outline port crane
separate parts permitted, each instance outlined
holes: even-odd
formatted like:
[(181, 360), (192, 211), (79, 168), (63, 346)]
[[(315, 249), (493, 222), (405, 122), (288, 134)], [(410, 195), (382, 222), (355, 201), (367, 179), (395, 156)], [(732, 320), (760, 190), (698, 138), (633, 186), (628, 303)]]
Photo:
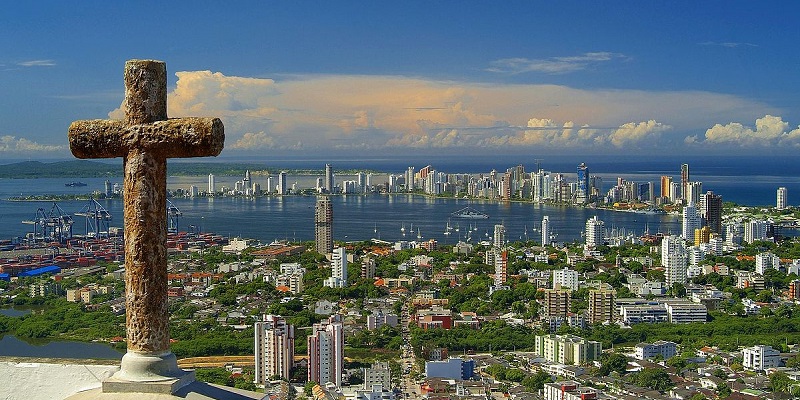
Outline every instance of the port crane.
[(183, 215), (181, 210), (176, 206), (167, 198), (167, 222), (168, 220), (167, 231), (169, 233), (177, 233), (179, 225), (179, 218)]
[(31, 220), (25, 220), (21, 222), (24, 224), (33, 225), (32, 241), (57, 241), (63, 244), (67, 240), (72, 237), (72, 232), (73, 218), (67, 213), (54, 201), (51, 208), (48, 212), (45, 208), (38, 208), (36, 212), (35, 217)]
[(104, 236), (108, 238), (109, 228), (109, 222), (111, 221), (112, 217), (111, 213), (107, 210), (98, 202), (93, 198), (91, 198), (86, 205), (79, 212), (75, 213), (76, 216), (85, 217), (85, 233), (87, 237), (99, 238)]

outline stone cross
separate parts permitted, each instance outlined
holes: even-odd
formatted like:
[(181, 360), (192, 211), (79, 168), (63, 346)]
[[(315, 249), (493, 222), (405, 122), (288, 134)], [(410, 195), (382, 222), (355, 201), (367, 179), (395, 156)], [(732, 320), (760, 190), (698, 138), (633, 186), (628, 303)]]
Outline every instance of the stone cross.
[[(113, 378), (125, 382), (153, 382), (185, 379), (186, 372), (179, 369), (174, 355), (170, 352), (169, 319), (167, 303), (166, 196), (166, 158), (217, 156), (224, 146), (224, 129), (221, 120), (216, 118), (167, 118), (167, 102), (166, 67), (164, 62), (151, 60), (128, 60), (124, 68), (125, 97), (124, 104), (125, 120), (92, 120), (76, 121), (71, 124), (68, 135), (72, 154), (80, 159), (124, 157), (124, 219), (127, 351), (122, 360), (120, 371)], [(174, 391), (177, 387), (171, 386), (169, 390)]]

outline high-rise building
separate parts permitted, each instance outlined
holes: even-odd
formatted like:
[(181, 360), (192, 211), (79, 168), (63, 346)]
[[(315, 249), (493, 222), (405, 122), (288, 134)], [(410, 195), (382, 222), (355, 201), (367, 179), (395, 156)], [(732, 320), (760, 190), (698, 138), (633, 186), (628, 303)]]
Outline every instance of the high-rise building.
[(549, 217), (544, 215), (541, 224), (541, 236), (542, 234), (541, 240), (542, 246), (547, 246), (551, 244), (551, 240), (550, 235), (551, 237), (550, 224)]
[(688, 164), (681, 164), (681, 196), (684, 201), (688, 200), (687, 191), (687, 186), (690, 181), (689, 166)]
[(496, 224), (494, 228), (493, 244), (495, 248), (500, 249), (505, 246), (505, 237), (506, 231), (504, 225), (500, 224)]
[(688, 182), (684, 187), (686, 188), (685, 193), (684, 203), (688, 204), (691, 202), (697, 205), (701, 204), (703, 200), (702, 187), (702, 182)]
[(334, 189), (335, 185), (334, 181), (334, 177), (331, 165), (326, 163), (325, 168), (325, 179), (324, 183), (325, 187), (324, 188), (326, 193), (332, 193)]
[(560, 289), (579, 290), (579, 274), (577, 271), (569, 269), (568, 267), (565, 267), (561, 270), (552, 270), (552, 289)]
[(308, 380), (316, 382), (324, 386), (328, 382), (335, 384), (337, 387), (341, 387), (342, 382), (343, 364), (343, 353), (344, 341), (342, 324), (335, 316), (326, 321), (313, 325), (311, 335), (307, 338), (308, 366)]
[(274, 376), (279, 376), (284, 379), (289, 380), (294, 354), (294, 327), (287, 323), (285, 319), (278, 315), (265, 315), (263, 322), (255, 322), (255, 382), (259, 384), (265, 384)]
[(584, 203), (588, 201), (590, 193), (589, 178), (589, 172), (588, 168), (585, 163), (581, 163), (577, 168), (577, 196), (576, 201), (579, 203)]
[(590, 323), (594, 323), (613, 322), (616, 317), (616, 306), (615, 302), (616, 290), (606, 287), (589, 291), (588, 306), (588, 313), (587, 315)]
[(543, 308), (543, 317), (559, 317), (566, 318), (570, 311), (571, 301), (571, 294), (570, 290), (562, 289), (544, 289)]
[(693, 202), (689, 202), (683, 209), (682, 227), (682, 235), (683, 239), (690, 242), (694, 242), (694, 234), (695, 230), (701, 228), (701, 223), (699, 214), (698, 214), (696, 206)]
[(208, 184), (207, 191), (210, 195), (216, 193), (215, 178), (214, 174), (209, 174), (208, 177)]
[(342, 288), (346, 287), (348, 278), (347, 273), (347, 258), (345, 248), (341, 247), (333, 249), (331, 259), (331, 277), (324, 281), (325, 286), (333, 288)]
[(332, 204), (330, 198), (326, 196), (318, 196), (315, 207), (315, 239), (316, 249), (318, 253), (323, 254), (331, 253), (333, 249), (333, 236), (332, 232), (333, 220)]
[(786, 187), (779, 187), (777, 190), (776, 207), (778, 210), (782, 210), (786, 208), (787, 206), (787, 196), (788, 192)]
[(686, 249), (684, 239), (677, 236), (671, 235), (663, 237), (661, 252), (661, 259), (662, 265), (665, 269), (665, 280), (668, 285), (675, 283), (685, 284), (687, 277), (687, 266), (688, 262)]
[(599, 246), (604, 244), (604, 221), (599, 220), (597, 216), (593, 216), (593, 217), (587, 220), (585, 230), (585, 242), (587, 247), (592, 248)]
[(713, 233), (722, 234), (722, 212), (723, 206), (722, 196), (715, 194), (711, 191), (708, 191), (703, 197), (704, 211), (702, 215), (705, 221), (705, 225), (709, 227)]
[(663, 198), (671, 198), (671, 187), (674, 179), (670, 176), (661, 176), (660, 187), (660, 196)]
[(274, 194), (275, 190), (274, 179), (271, 175), (266, 178), (266, 192), (269, 194)]
[(405, 187), (407, 192), (411, 192), (414, 190), (415, 186), (415, 168), (412, 166), (408, 167), (408, 168), (406, 172), (405, 181)]
[(279, 173), (277, 185), (277, 192), (279, 195), (283, 195), (287, 194), (288, 190), (287, 185), (287, 174), (284, 170)]
[(503, 250), (496, 254), (495, 261), (495, 269), (494, 284), (495, 288), (500, 288), (507, 283), (507, 272), (508, 254), (506, 250)]
[(365, 257), (362, 261), (361, 268), (361, 278), (367, 279), (371, 279), (375, 278), (376, 272), (376, 263), (375, 259), (369, 257)]

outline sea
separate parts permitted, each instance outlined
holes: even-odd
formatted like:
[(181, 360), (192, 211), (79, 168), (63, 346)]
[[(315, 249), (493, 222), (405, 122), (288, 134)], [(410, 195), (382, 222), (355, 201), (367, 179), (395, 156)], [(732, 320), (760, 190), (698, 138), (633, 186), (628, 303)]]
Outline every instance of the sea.
[[(326, 163), (333, 166), (337, 182), (354, 179), (353, 171), (372, 171), (372, 184), (386, 182), (388, 174), (402, 174), (411, 165), (417, 170), (428, 165), (438, 171), (449, 173), (489, 174), (493, 170), (503, 173), (507, 169), (522, 164), (528, 173), (539, 168), (556, 173), (563, 173), (568, 180), (575, 180), (578, 163), (585, 162), (591, 174), (603, 178), (603, 192), (621, 179), (640, 183), (653, 182), (657, 193), (661, 176), (667, 175), (679, 182), (681, 164), (690, 164), (690, 181), (701, 181), (704, 190), (722, 194), (723, 200), (750, 206), (774, 206), (777, 187), (787, 187), (790, 206), (800, 204), (800, 168), (795, 157), (749, 156), (693, 156), (689, 157), (597, 156), (589, 157), (557, 156), (489, 155), (477, 156), (442, 155), (438, 156), (396, 157), (256, 158), (229, 161), (263, 163), (264, 168), (293, 170), (310, 169), (322, 171)], [(446, 199), (407, 194), (332, 196), (334, 239), (341, 241), (360, 241), (374, 238), (387, 241), (433, 239), (445, 244), (469, 239), (472, 243), (490, 238), (495, 224), (505, 224), (508, 240), (541, 239), (539, 229), (543, 216), (548, 216), (556, 242), (581, 241), (586, 220), (594, 216), (604, 221), (606, 228), (629, 234), (680, 233), (680, 218), (674, 215), (630, 213), (580, 207), (465, 199)], [(250, 238), (266, 243), (276, 240), (305, 241), (314, 239), (314, 196), (291, 196), (170, 198), (183, 214), (177, 224), (180, 230), (197, 230), (235, 237)], [(14, 196), (84, 194), (104, 190), (105, 178), (64, 177), (33, 179), (0, 179), (0, 240), (22, 237), (33, 228), (21, 221), (34, 219), (38, 212), (74, 214), (87, 207), (88, 201), (9, 201)], [(168, 189), (187, 189), (193, 185), (203, 190), (207, 184), (207, 176), (168, 176)], [(99, 200), (112, 216), (111, 227), (122, 227), (122, 200)], [(314, 187), (318, 175), (289, 175), (287, 181), (299, 188)], [(452, 214), (466, 206), (488, 215), (488, 219), (461, 219)], [(74, 216), (73, 234), (83, 234), (91, 230), (87, 220)], [(216, 185), (232, 187), (241, 176), (216, 176)], [(253, 181), (266, 188), (266, 176), (254, 174)], [(68, 187), (64, 184), (77, 180), (86, 183), (86, 187)], [(110, 178), (111, 183), (122, 183), (122, 176)]]

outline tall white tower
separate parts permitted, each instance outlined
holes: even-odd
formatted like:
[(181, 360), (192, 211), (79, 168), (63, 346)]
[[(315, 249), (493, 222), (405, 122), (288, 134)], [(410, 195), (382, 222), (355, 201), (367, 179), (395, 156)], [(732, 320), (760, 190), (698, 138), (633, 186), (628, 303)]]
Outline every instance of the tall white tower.
[(677, 283), (685, 284), (687, 279), (687, 262), (688, 264), (687, 253), (683, 238), (673, 235), (663, 237), (661, 251), (662, 265), (665, 269), (665, 273), (666, 283), (670, 285)]
[(285, 319), (278, 315), (264, 315), (264, 322), (255, 322), (255, 382), (259, 384), (267, 383), (271, 377), (276, 375), (288, 380), (293, 362), (294, 350), (294, 327), (287, 323)]
[(787, 198), (788, 192), (786, 187), (779, 187), (777, 190), (776, 208), (779, 210), (784, 210), (787, 206)]
[(701, 228), (701, 221), (694, 202), (690, 202), (683, 208), (682, 227), (682, 236), (686, 241), (694, 242), (695, 236), (695, 229)]
[(587, 220), (585, 230), (585, 243), (587, 247), (593, 248), (603, 244), (604, 242), (603, 238), (604, 232), (604, 222), (596, 217), (598, 216), (594, 216)]
[(506, 231), (504, 225), (500, 224), (496, 224), (494, 228), (493, 244), (495, 248), (500, 249), (505, 245), (505, 235)]
[(333, 174), (332, 167), (330, 164), (326, 164), (325, 167), (325, 191), (328, 193), (332, 193), (334, 186), (334, 178)]
[(209, 174), (208, 177), (208, 187), (207, 193), (212, 194), (216, 193), (215, 181), (215, 177), (213, 174)]
[(312, 331), (311, 335), (307, 338), (308, 366), (308, 380), (317, 382), (323, 385), (330, 382), (341, 388), (342, 383), (343, 361), (343, 349), (344, 343), (342, 322), (336, 321), (333, 317), (326, 321), (313, 325)]
[(542, 234), (541, 240), (542, 246), (547, 246), (551, 244), (550, 235), (551, 237), (549, 216), (544, 216), (541, 225), (541, 236)]
[(278, 178), (277, 189), (278, 194), (283, 195), (287, 194), (287, 174), (285, 171), (281, 171), (279, 174)]
[(331, 277), (324, 281), (325, 286), (333, 288), (343, 288), (347, 286), (347, 258), (345, 248), (341, 247), (333, 249), (331, 260), (331, 271), (332, 269)]

